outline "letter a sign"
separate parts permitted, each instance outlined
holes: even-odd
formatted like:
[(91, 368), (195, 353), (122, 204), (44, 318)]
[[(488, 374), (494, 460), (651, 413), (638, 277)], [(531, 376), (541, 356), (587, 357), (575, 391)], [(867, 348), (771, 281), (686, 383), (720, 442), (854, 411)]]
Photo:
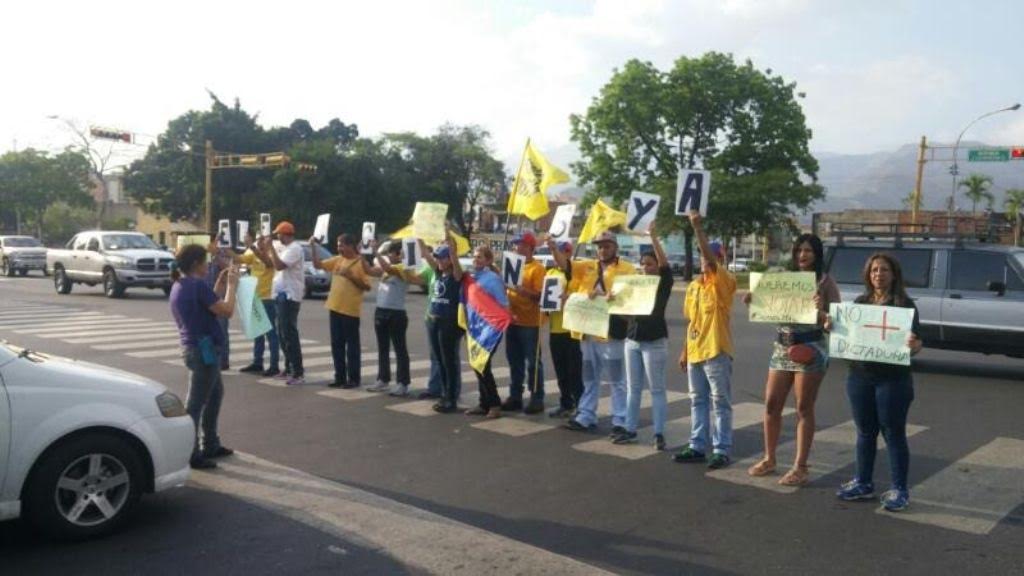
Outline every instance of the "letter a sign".
[(694, 210), (698, 210), (702, 217), (707, 216), (707, 206), (710, 188), (711, 175), (709, 171), (697, 170), (679, 170), (676, 199), (676, 215), (685, 215)]

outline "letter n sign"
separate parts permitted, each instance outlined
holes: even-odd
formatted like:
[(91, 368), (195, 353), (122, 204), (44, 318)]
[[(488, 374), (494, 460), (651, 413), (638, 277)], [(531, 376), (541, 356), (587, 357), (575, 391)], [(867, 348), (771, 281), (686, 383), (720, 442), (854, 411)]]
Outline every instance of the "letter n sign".
[(504, 282), (507, 286), (518, 287), (522, 286), (523, 278), (523, 269), (525, 265), (525, 257), (515, 252), (503, 252), (502, 278)]
[(710, 188), (711, 175), (709, 171), (697, 170), (680, 170), (678, 176), (676, 202), (676, 215), (686, 215), (693, 210), (698, 210), (702, 217), (707, 215), (707, 206)]

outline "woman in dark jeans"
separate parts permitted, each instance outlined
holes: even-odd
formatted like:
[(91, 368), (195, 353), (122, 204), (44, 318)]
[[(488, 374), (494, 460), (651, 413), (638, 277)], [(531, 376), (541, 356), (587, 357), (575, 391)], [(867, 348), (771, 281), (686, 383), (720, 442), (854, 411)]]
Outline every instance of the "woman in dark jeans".
[[(874, 499), (873, 471), (879, 431), (884, 436), (888, 448), (892, 488), (882, 496), (883, 509), (890, 511), (904, 510), (909, 504), (908, 482), (909, 452), (906, 434), (907, 415), (914, 396), (912, 373), (909, 366), (863, 361), (852, 361), (847, 381), (847, 391), (857, 429), (856, 465), (857, 473), (854, 479), (842, 485), (837, 493), (837, 497), (846, 501)], [(863, 274), (865, 291), (854, 303), (909, 308), (915, 311), (911, 333), (906, 337), (912, 356), (922, 349), (922, 341), (918, 338), (919, 324), (917, 311), (913, 301), (906, 293), (899, 263), (893, 256), (885, 253), (874, 253), (867, 261)]]
[(212, 290), (205, 280), (208, 270), (206, 246), (188, 245), (179, 250), (176, 259), (176, 268), (173, 275), (175, 281), (169, 297), (172, 314), (178, 327), (184, 361), (191, 373), (186, 408), (196, 427), (196, 437), (190, 463), (192, 467), (200, 470), (217, 466), (211, 459), (233, 454), (232, 449), (222, 446), (216, 429), (223, 395), (223, 386), (220, 367), (220, 354), (226, 345), (226, 336), (217, 318), (230, 318), (234, 312), (238, 275), (233, 265), (221, 271)]
[(441, 413), (451, 413), (456, 411), (459, 394), (459, 353), (458, 348), (463, 332), (458, 325), (458, 310), (462, 276), (462, 270), (458, 260), (455, 241), (449, 233), (447, 244), (440, 245), (431, 253), (424, 250), (424, 257), (430, 266), (435, 269), (434, 296), (429, 305), (429, 311), (432, 328), (428, 334), (430, 346), (435, 357), (439, 359), (441, 371), (442, 393), (441, 400), (432, 406), (435, 411)]

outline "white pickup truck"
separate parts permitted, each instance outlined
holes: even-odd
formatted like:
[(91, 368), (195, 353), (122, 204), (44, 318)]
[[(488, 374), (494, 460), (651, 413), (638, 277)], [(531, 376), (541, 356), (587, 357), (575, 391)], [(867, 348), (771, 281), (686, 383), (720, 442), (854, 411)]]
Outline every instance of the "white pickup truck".
[(93, 286), (101, 284), (108, 299), (123, 297), (126, 288), (133, 287), (159, 288), (169, 295), (172, 284), (171, 271), (174, 255), (160, 248), (146, 235), (135, 232), (103, 231), (86, 231), (76, 235), (61, 249), (50, 249), (47, 254), (47, 271), (53, 274), (55, 290), (60, 294), (69, 294), (75, 283)]

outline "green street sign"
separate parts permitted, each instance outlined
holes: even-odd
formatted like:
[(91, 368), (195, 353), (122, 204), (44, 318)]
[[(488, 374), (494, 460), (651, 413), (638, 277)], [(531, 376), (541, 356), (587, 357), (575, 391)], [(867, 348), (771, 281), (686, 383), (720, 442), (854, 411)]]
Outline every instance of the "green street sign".
[(968, 152), (968, 162), (1005, 162), (1010, 160), (1010, 151), (1007, 147), (1000, 149), (970, 149)]

